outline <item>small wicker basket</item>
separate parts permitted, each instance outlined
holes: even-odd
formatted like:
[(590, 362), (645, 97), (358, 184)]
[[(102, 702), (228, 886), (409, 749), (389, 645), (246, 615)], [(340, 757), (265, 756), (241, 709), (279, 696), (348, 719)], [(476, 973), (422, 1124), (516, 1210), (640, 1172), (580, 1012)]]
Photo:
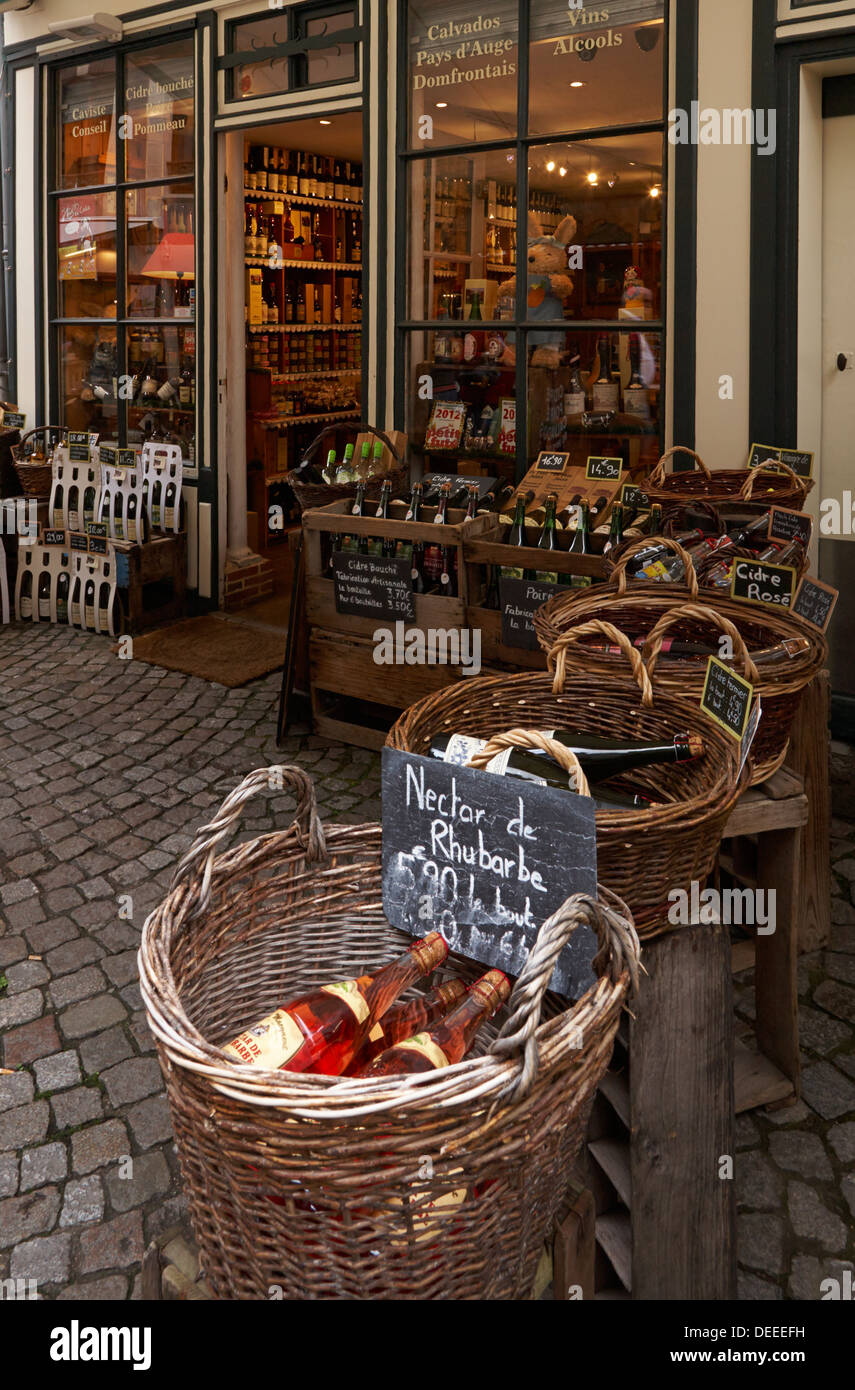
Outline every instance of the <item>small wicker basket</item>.
[[(696, 452), (678, 444), (663, 454), (643, 486), (651, 502), (666, 503), (716, 502), (761, 500), (770, 505), (800, 509), (813, 485), (812, 480), (800, 478), (785, 464), (771, 462), (752, 469), (710, 471)], [(666, 474), (665, 463), (679, 453), (687, 454), (694, 460), (695, 471)], [(758, 476), (764, 479), (763, 497), (757, 496)]]
[(23, 435), (19, 443), (11, 447), (16, 471), (20, 479), (25, 496), (47, 501), (50, 496), (53, 479), (52, 449), (68, 435), (66, 427), (47, 425), (36, 427)]
[[(406, 493), (409, 477), (408, 465), (402, 458), (386, 432), (362, 422), (355, 428), (356, 434), (365, 433), (373, 434), (387, 446), (396, 462), (394, 468), (382, 475), (376, 475), (366, 480), (365, 497), (373, 501), (379, 498), (383, 483), (388, 480), (392, 483), (392, 497), (401, 497)], [(316, 484), (300, 481), (299, 470), (292, 470), (286, 476), (302, 512), (321, 507), (338, 500), (355, 497), (357, 484)], [(301, 463), (318, 457), (323, 442), (341, 432), (342, 425), (330, 425), (320, 432), (305, 451)]]

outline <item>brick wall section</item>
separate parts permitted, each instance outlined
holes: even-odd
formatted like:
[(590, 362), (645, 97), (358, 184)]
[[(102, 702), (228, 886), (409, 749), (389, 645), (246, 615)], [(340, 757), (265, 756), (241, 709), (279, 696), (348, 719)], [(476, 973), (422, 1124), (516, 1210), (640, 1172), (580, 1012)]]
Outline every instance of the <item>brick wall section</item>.
[(229, 611), (240, 609), (272, 595), (274, 574), (272, 562), (261, 558), (257, 562), (244, 567), (226, 568), (225, 583), (224, 608)]

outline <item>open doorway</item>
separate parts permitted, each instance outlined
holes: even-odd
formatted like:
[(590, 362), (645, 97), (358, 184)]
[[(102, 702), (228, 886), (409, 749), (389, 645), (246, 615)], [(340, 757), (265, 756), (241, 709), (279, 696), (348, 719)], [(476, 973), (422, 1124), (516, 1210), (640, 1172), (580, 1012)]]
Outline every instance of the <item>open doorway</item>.
[(363, 132), (360, 110), (260, 125), (244, 131), (246, 378), (247, 537), (249, 548), (272, 565), (273, 594), (258, 594), (251, 610), (256, 616), (286, 627), (300, 514), (286, 476), (321, 432), (328, 429), (321, 451), (321, 463), (332, 448), (340, 459), (348, 428), (360, 420), (362, 391)]

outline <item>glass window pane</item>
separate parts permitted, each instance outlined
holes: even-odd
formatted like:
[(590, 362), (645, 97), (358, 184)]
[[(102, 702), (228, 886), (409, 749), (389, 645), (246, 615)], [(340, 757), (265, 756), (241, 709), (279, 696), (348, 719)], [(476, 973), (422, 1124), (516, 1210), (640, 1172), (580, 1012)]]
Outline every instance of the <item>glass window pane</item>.
[[(450, 348), (444, 331), (408, 333), (406, 377), (407, 429), (412, 450), (422, 459), (425, 470), (513, 477), (515, 454), (515, 368), (487, 356), (488, 335), (476, 329), (460, 336)], [(464, 360), (464, 337), (473, 337), (471, 361)], [(430, 398), (425, 390), (425, 379), (430, 379)]]
[(193, 318), (195, 310), (195, 251), (193, 185), (188, 182), (130, 190), (126, 196), (126, 228), (128, 265), (127, 292), (128, 318)]
[(59, 394), (60, 423), (73, 430), (98, 432), (104, 439), (114, 437), (116, 432), (118, 383), (117, 376), (117, 344), (115, 328), (102, 325), (65, 325), (58, 328)]
[(58, 144), (57, 188), (70, 188), (113, 184), (116, 178), (115, 141), (115, 61), (111, 58), (62, 68), (57, 72)]
[(662, 197), (662, 137), (657, 133), (643, 133), (590, 142), (560, 143), (529, 147), (529, 243), (528, 319), (657, 318), (661, 315)]
[(72, 318), (89, 317), (103, 319), (116, 317), (116, 206), (114, 193), (106, 193), (57, 198), (58, 316)]
[[(278, 56), (271, 54), (258, 61), (237, 65), (232, 70), (232, 99), (242, 99), (285, 92), (290, 88), (290, 61), (287, 55)], [(236, 24), (232, 30), (233, 51), (240, 52), (268, 49), (288, 41), (288, 28), (287, 11), (283, 10), (270, 19), (253, 19), (250, 23)]]
[(604, 7), (569, 8), (565, 0), (530, 0), (530, 35), (529, 134), (540, 134), (626, 124), (662, 118), (664, 98), (665, 33), (663, 0), (622, 0)]
[(568, 450), (573, 464), (584, 465), (591, 454), (623, 458), (625, 467), (634, 472), (653, 466), (659, 455), (661, 334), (641, 331), (619, 332), (567, 329), (550, 332), (548, 343), (536, 331), (529, 334), (527, 374), (528, 430), (526, 457), (530, 464), (541, 450)]
[(423, 236), (411, 238), (408, 317), (461, 319), (475, 314), (484, 320), (513, 317), (513, 280), (516, 257), (516, 153), (508, 149), (464, 156), (412, 161), (409, 173), (409, 226), (424, 229)]
[(463, 6), (432, 0), (411, 0), (408, 9), (408, 40), (409, 140), (412, 148), (430, 148), (430, 141), (438, 145), (470, 144), (516, 136), (517, 127), (517, 77), (518, 59), (516, 6), (506, 5), (492, 14), (469, 15)]
[(175, 43), (158, 45), (147, 54), (129, 54), (126, 61), (125, 90), (126, 113), (129, 118), (126, 147), (127, 166), (126, 178), (130, 181), (169, 177), (194, 172), (194, 63), (193, 40), (186, 39)]
[(128, 402), (128, 446), (139, 447), (148, 440), (181, 444), (185, 463), (195, 463), (196, 337), (194, 328), (177, 325), (132, 325), (127, 330), (127, 374), (130, 379), (131, 397)]
[[(356, 77), (356, 46), (352, 44), (334, 44), (327, 48), (312, 48), (306, 54), (307, 85), (319, 85), (347, 80)], [(306, 37), (333, 35), (337, 31), (353, 29), (356, 23), (355, 13), (351, 8), (343, 11), (327, 15), (322, 18), (308, 20), (305, 25)]]

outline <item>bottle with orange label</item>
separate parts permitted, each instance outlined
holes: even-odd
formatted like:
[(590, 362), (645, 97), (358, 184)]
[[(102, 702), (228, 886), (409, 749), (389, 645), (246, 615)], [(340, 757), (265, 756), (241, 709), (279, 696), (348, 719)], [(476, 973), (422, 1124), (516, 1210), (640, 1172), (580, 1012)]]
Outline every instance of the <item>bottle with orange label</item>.
[(424, 1072), (448, 1066), (462, 1059), (479, 1029), (507, 999), (510, 993), (510, 983), (503, 971), (492, 969), (471, 986), (460, 1004), (430, 1028), (398, 1043), (381, 1054), (359, 1074), (367, 1077)]
[(434, 931), (412, 945), (402, 956), (372, 974), (333, 983), (286, 1003), (232, 1040), (223, 1050), (236, 1062), (268, 1070), (280, 1069), (340, 1076), (377, 1022), (383, 1018), (400, 994), (418, 979), (429, 974), (446, 959), (449, 950), (441, 934)]
[(422, 995), (416, 1000), (401, 1002), (393, 1006), (381, 1021), (376, 1023), (346, 1069), (344, 1075), (357, 1075), (377, 1056), (400, 1041), (408, 1038), (425, 1029), (445, 1014), (462, 999), (466, 992), (466, 988), (462, 981), (455, 978)]

